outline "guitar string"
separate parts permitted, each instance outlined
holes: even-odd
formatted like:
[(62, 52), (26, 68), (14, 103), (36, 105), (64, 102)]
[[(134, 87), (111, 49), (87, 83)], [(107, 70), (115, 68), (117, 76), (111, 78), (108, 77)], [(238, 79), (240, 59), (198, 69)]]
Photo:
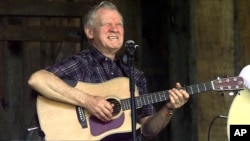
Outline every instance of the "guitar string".
[[(166, 101), (168, 98), (168, 96), (166, 94), (168, 93), (167, 90), (166, 91), (162, 91), (151, 94), (146, 94), (140, 97), (137, 97), (136, 100), (138, 100), (137, 103), (139, 106), (142, 105), (150, 104), (154, 102)], [(200, 91), (205, 91), (206, 89), (207, 83), (201, 83), (203, 84), (192, 85), (188, 87), (199, 87), (198, 93)], [(116, 104), (114, 105), (121, 105), (121, 102), (120, 102), (116, 100), (110, 100), (110, 102)], [(120, 100), (123, 101), (128, 103), (126, 104), (130, 104), (130, 101), (127, 101), (130, 99), (123, 99), (125, 100)], [(116, 109), (114, 110), (118, 110), (120, 109), (119, 107), (121, 106), (117, 107), (119, 108), (115, 107)], [(164, 94), (164, 98), (162, 95), (159, 96), (159, 93), (160, 94)], [(144, 102), (141, 100), (144, 99)], [(146, 98), (146, 102), (145, 100)]]
[[(166, 91), (162, 91), (151, 94), (146, 94), (141, 96), (141, 98), (139, 97), (136, 98), (138, 107), (142, 106), (143, 105), (150, 104), (154, 102), (158, 102), (167, 100), (168, 98), (169, 97), (165, 94), (169, 93)], [(195, 93), (200, 92), (207, 91), (207, 88), (209, 88), (211, 82), (205, 82), (207, 83), (203, 83), (189, 86), (188, 87), (192, 89), (197, 88), (197, 91), (193, 92)], [(116, 100), (110, 100), (110, 102), (117, 106), (114, 107), (114, 111), (120, 111), (122, 106), (123, 109), (124, 108), (122, 104), (121, 105), (122, 101), (123, 101), (123, 105), (124, 103), (128, 104), (128, 109), (130, 109), (130, 103), (129, 99), (126, 99), (122, 100), (120, 102)], [(220, 84), (223, 83), (229, 83), (231, 81), (229, 77), (228, 79), (222, 79), (218, 82), (216, 82)], [(164, 98), (158, 95), (160, 94), (164, 94)], [(144, 99), (144, 102), (141, 100)], [(152, 100), (147, 100), (150, 99)], [(145, 100), (146, 98), (146, 102)]]
[[(155, 102), (165, 101), (169, 98), (168, 97), (166, 94), (169, 92), (166, 90), (164, 91), (162, 91), (151, 94), (146, 94), (140, 97), (136, 97), (137, 103), (137, 107), (140, 107), (144, 105), (151, 104)], [(116, 107), (115, 106), (114, 111), (119, 111), (121, 108), (120, 107), (125, 108), (125, 110), (128, 109), (130, 109), (130, 103), (129, 99), (124, 99), (119, 102), (119, 101), (111, 99), (111, 100), (109, 101), (115, 105), (119, 105), (119, 107)], [(122, 105), (122, 104), (126, 104), (124, 105), (128, 107), (127, 108)], [(161, 94), (163, 95), (158, 95)], [(123, 106), (120, 106), (121, 105)]]
[[(141, 97), (136, 97), (138, 107), (148, 104), (154, 103), (155, 102), (159, 102), (168, 100), (168, 95), (165, 95), (169, 92), (166, 90), (164, 91), (160, 91), (155, 93), (142, 95)], [(115, 105), (114, 109), (115, 113), (116, 111), (120, 111), (122, 106), (122, 108), (124, 108), (122, 104), (126, 104), (127, 108), (124, 109), (130, 109), (130, 103), (129, 99), (124, 99), (120, 101), (114, 100), (112, 99), (109, 101)], [(188, 87), (193, 89), (196, 88), (198, 89), (197, 92), (205, 91), (207, 90), (206, 86), (208, 86), (209, 82), (207, 83), (205, 83), (193, 85), (192, 85)], [(161, 94), (163, 95), (160, 95)]]
[[(166, 91), (162, 91), (151, 94), (146, 94), (141, 96), (141, 98), (139, 97), (136, 98), (137, 101), (138, 99), (137, 103), (139, 106), (142, 105), (150, 104), (154, 102), (158, 102), (167, 100), (168, 98), (168, 96), (166, 94), (168, 93), (167, 90)], [(207, 90), (207, 86), (209, 89), (210, 83), (211, 82), (205, 82), (207, 83), (203, 83), (189, 86), (187, 87), (191, 89), (197, 88), (197, 92), (196, 90), (194, 93), (198, 92), (202, 92)], [(116, 100), (110, 100), (110, 102), (115, 104), (116, 105), (121, 105), (121, 103)], [(223, 83), (227, 82), (226, 83), (230, 82), (230, 78), (229, 80), (221, 79), (219, 83)], [(128, 104), (131, 102), (127, 100), (129, 99), (123, 99), (125, 100), (120, 100), (122, 101), (127, 102)], [(117, 107), (119, 108), (115, 107), (115, 110), (120, 110), (120, 107), (123, 107), (121, 106)], [(158, 94), (164, 94), (164, 97), (161, 97), (163, 96)], [(143, 98), (144, 102), (142, 100)], [(146, 98), (146, 102), (145, 100)], [(150, 99), (152, 100), (149, 100)]]

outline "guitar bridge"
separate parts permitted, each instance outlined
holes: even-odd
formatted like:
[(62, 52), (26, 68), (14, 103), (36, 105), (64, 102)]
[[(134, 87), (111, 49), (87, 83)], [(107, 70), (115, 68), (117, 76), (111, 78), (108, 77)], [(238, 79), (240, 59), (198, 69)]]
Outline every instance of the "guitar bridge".
[(87, 128), (88, 127), (87, 124), (86, 117), (82, 107), (76, 106), (76, 111), (78, 119), (79, 122), (82, 127), (83, 128)]

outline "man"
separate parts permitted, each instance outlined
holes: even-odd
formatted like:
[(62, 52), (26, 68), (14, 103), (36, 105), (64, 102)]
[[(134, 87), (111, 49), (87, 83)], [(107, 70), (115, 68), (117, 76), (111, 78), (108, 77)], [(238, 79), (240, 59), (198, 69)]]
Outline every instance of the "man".
[[(68, 79), (87, 82), (96, 83), (104, 82), (117, 77), (128, 76), (129, 68), (125, 65), (117, 58), (116, 54), (122, 47), (124, 39), (124, 35), (123, 18), (116, 6), (109, 2), (105, 1), (94, 7), (86, 14), (84, 21), (84, 30), (90, 44), (89, 48), (58, 63), (47, 67), (46, 69), (40, 70), (32, 74), (28, 82), (29, 85), (45, 97), (53, 100), (67, 103), (83, 107), (92, 115), (96, 117), (101, 121), (108, 122), (112, 120), (113, 105), (110, 103), (103, 97), (90, 94), (70, 86), (66, 84), (63, 80)], [(158, 134), (169, 122), (174, 111), (184, 105), (189, 100), (189, 95), (185, 90), (181, 89), (181, 85), (177, 83), (175, 88), (169, 90), (169, 100), (156, 114), (152, 105), (143, 106), (143, 115), (140, 121), (143, 136), (152, 137)], [(136, 68), (135, 71), (135, 82), (141, 96), (142, 95), (147, 93), (146, 82), (144, 74)]]

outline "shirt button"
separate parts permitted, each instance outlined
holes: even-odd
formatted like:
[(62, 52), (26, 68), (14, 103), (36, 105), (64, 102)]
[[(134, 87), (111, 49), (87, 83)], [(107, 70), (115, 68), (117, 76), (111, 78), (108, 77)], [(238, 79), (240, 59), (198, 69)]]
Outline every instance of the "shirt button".
[(111, 71), (111, 75), (114, 75), (113, 71), (112, 73)]

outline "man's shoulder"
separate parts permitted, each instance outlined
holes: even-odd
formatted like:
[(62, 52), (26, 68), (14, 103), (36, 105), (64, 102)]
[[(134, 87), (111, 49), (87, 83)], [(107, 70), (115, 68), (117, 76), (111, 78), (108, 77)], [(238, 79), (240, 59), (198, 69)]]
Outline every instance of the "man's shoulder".
[(91, 59), (90, 51), (88, 50), (83, 50), (78, 53), (71, 56), (72, 58), (76, 58), (82, 60), (86, 60), (86, 61)]

